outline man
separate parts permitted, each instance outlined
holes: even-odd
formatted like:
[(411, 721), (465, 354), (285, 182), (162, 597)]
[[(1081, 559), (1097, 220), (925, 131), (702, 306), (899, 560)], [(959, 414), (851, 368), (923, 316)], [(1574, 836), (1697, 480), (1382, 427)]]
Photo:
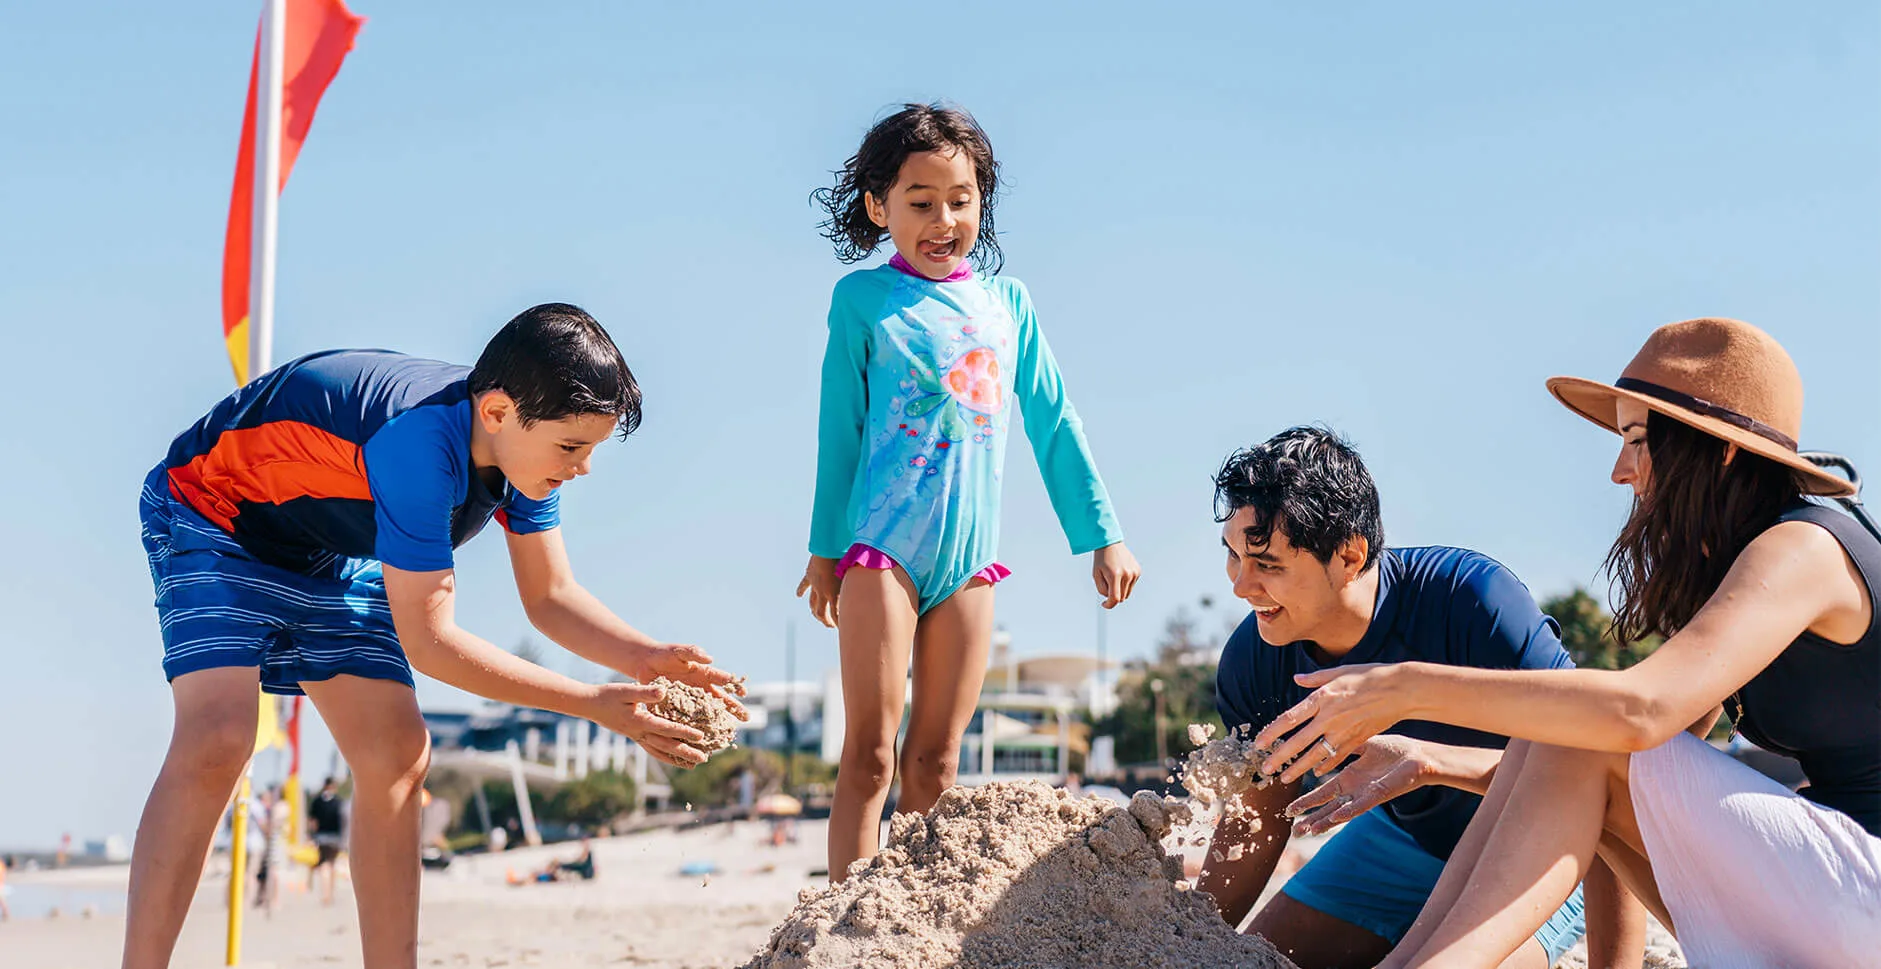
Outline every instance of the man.
[[(1253, 609), (1226, 645), (1217, 676), (1217, 703), (1225, 725), (1255, 733), (1309, 693), (1293, 677), (1332, 666), (1415, 661), (1498, 668), (1570, 667), (1555, 621), (1541, 614), (1527, 590), (1509, 570), (1480, 553), (1458, 548), (1385, 548), (1376, 486), (1355, 449), (1328, 430), (1298, 426), (1229, 458), (1216, 477), (1216, 504), (1233, 592)], [(1298, 781), (1248, 792), (1252, 819), (1219, 823), (1199, 882), (1238, 926), (1265, 890), (1292, 833), (1316, 833), (1347, 822), (1256, 916), (1247, 930), (1265, 936), (1304, 969), (1375, 966), (1412, 925), (1489, 785), (1507, 738), (1444, 725), (1405, 721), (1379, 737), (1308, 795)], [(1644, 910), (1621, 894), (1606, 869), (1596, 865), (1598, 912), (1593, 965), (1638, 965), (1643, 954)], [(1544, 969), (1586, 932), (1578, 890), (1504, 969)]]
[(329, 776), (309, 803), (306, 810), (309, 832), (318, 853), (315, 865), (308, 873), (310, 892), (316, 880), (324, 875), (321, 891), (321, 903), (328, 906), (333, 903), (336, 878), (337, 861), (344, 847), (343, 811), (336, 778)]

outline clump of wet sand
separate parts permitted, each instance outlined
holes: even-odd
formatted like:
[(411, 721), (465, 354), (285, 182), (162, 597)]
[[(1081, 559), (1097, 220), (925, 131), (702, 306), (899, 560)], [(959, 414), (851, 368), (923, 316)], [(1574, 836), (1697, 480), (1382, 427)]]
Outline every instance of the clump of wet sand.
[(1189, 754), (1177, 772), (1183, 786), (1189, 793), (1200, 812), (1219, 813), (1219, 817), (1248, 821), (1258, 824), (1258, 819), (1244, 802), (1243, 795), (1250, 790), (1263, 790), (1277, 779), (1262, 773), (1257, 768), (1270, 752), (1257, 746), (1244, 728), (1238, 728), (1223, 737), (1213, 739), (1214, 725), (1190, 724), (1187, 738), (1198, 747)]
[[(697, 729), (705, 734), (705, 739), (691, 746), (708, 755), (730, 747), (736, 738), (740, 722), (725, 699), (713, 691), (659, 676), (650, 685), (662, 687), (665, 696), (650, 709), (655, 715)], [(744, 696), (744, 682), (741, 678), (728, 688), (737, 696)]]
[(832, 969), (863, 966), (896, 969), (1079, 969), (1087, 967), (1294, 969), (1290, 962), (1261, 937), (1240, 935), (1222, 919), (1211, 896), (1179, 885), (1181, 860), (1166, 855), (1160, 842), (1172, 825), (1172, 805), (1152, 793), (1139, 793), (1127, 809), (1097, 796), (1076, 797), (1033, 780), (949, 789), (927, 815), (895, 814), (887, 843), (876, 857), (853, 864), (846, 880), (821, 890), (807, 890), (764, 948), (742, 969)]

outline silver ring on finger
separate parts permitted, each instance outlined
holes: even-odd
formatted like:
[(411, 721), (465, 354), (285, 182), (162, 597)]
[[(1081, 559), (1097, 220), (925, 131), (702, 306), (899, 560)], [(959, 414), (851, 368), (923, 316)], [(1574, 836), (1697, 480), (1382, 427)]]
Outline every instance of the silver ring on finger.
[(1337, 752), (1335, 748), (1330, 744), (1326, 738), (1322, 737), (1319, 741), (1319, 745), (1324, 749), (1328, 758), (1336, 758)]

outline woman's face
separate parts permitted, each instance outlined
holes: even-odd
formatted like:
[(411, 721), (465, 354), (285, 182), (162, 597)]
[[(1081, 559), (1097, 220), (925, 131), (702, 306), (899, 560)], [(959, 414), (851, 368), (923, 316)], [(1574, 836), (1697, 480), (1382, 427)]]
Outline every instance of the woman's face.
[(1643, 496), (1649, 483), (1651, 463), (1646, 441), (1647, 422), (1649, 411), (1643, 404), (1623, 398), (1617, 401), (1617, 422), (1623, 443), (1611, 474), (1611, 480), (1617, 484), (1630, 486), (1635, 496)]

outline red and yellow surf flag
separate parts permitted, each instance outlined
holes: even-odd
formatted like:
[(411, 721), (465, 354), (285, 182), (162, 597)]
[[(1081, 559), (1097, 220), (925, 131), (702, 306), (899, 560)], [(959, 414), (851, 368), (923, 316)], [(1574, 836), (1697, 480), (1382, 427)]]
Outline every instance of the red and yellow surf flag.
[[(352, 14), (341, 0), (286, 0), (280, 155), (278, 192), (284, 187), (324, 91), (338, 71), (365, 19)], [(261, 43), (259, 36), (248, 91), (226, 236), (222, 296), (223, 332), (238, 386), (249, 380), (249, 321), (251, 265), (254, 253), (253, 214)]]

